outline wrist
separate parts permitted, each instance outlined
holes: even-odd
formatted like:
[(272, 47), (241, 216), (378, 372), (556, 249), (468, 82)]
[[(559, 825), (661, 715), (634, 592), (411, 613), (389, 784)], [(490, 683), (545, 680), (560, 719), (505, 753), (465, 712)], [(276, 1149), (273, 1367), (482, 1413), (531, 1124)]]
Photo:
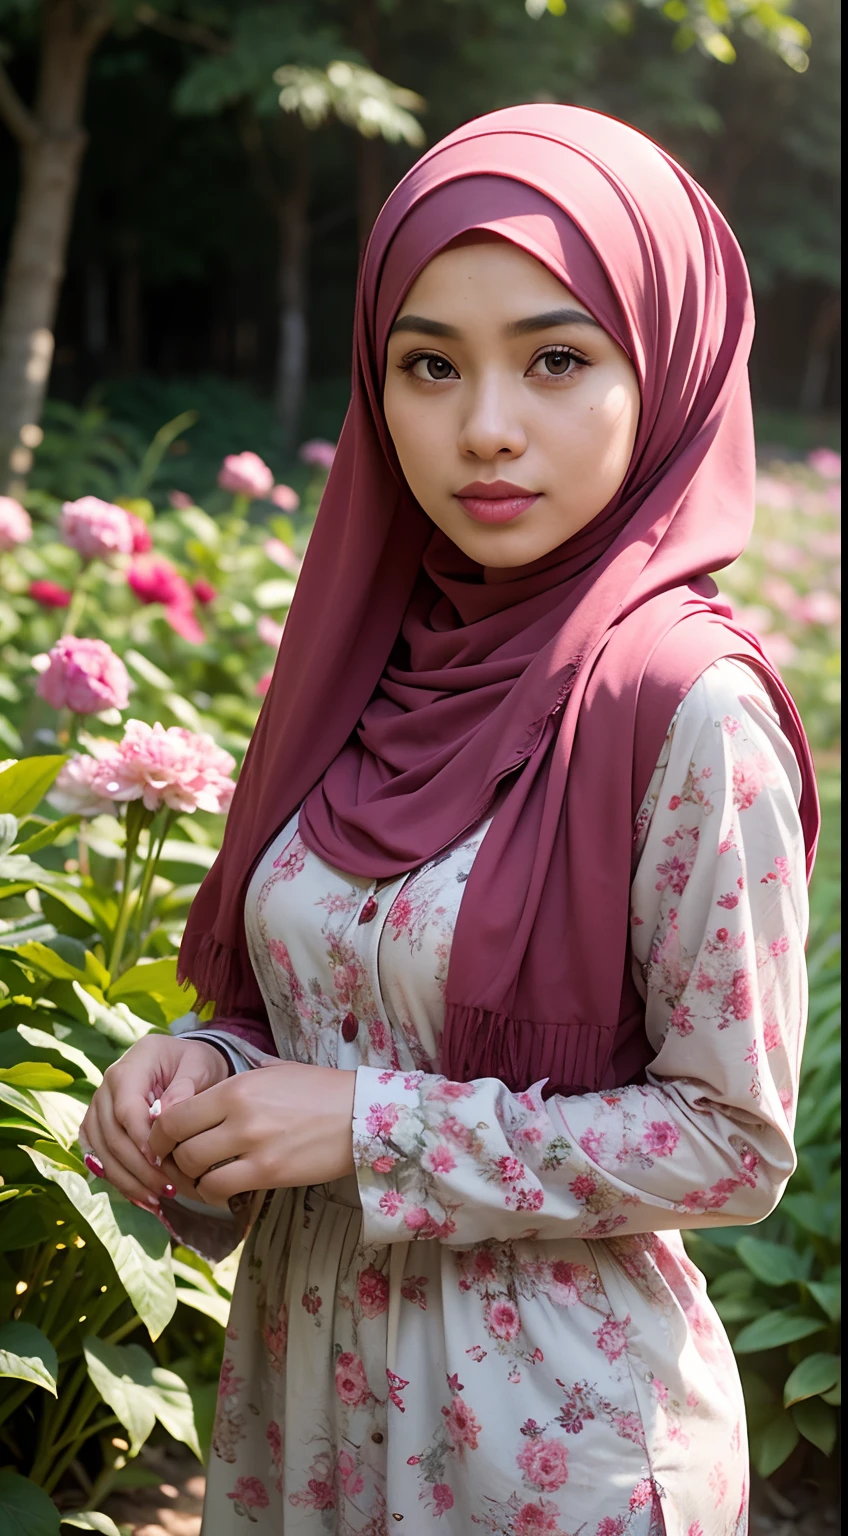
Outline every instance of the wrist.
[(209, 1063), (209, 1068), (211, 1081), (210, 1086), (216, 1085), (234, 1074), (234, 1069), (231, 1058), (225, 1047), (218, 1045), (214, 1042), (204, 1040), (194, 1042), (195, 1047), (205, 1048)]

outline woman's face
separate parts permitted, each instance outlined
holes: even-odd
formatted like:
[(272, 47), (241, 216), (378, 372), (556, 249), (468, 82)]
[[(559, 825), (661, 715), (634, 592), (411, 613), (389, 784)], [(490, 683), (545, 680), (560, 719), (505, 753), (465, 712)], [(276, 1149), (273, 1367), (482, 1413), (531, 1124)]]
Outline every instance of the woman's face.
[(541, 262), (502, 238), (481, 236), (480, 241), (448, 247), (431, 260), (411, 287), (389, 336), (384, 404), (387, 425), (409, 487), (425, 513), (471, 558), (490, 568), (517, 568), (541, 558), (580, 531), (609, 503), (627, 474), (638, 425), (641, 398), (636, 374), (626, 354), (561, 282)]

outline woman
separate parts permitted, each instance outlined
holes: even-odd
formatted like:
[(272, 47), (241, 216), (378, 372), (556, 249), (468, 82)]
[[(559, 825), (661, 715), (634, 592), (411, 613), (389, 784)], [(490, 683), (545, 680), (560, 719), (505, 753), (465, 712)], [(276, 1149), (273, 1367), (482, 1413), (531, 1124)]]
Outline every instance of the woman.
[(241, 777), (220, 856), (190, 913), (180, 970), (218, 1009), (211, 1027), (141, 1041), (108, 1073), (82, 1133), (119, 1189), (158, 1208), (172, 1231), (210, 1255), (228, 1251), (247, 1230), (228, 1332), (207, 1489), (206, 1536), (257, 1526), (261, 1533), (497, 1532), (504, 1536), (724, 1536), (747, 1529), (745, 1406), (728, 1341), (679, 1236), (682, 1229), (759, 1221), (774, 1207), (794, 1166), (792, 1130), (806, 1001), (803, 955), (817, 807), (809, 755), (790, 697), (754, 640), (735, 626), (709, 575), (739, 555), (752, 529), (754, 457), (746, 367), (753, 321), (745, 264), (724, 219), (683, 169), (630, 127), (581, 109), (521, 106), (471, 122), (428, 152), (392, 194), (374, 229), (360, 276), (352, 400), (265, 705)]

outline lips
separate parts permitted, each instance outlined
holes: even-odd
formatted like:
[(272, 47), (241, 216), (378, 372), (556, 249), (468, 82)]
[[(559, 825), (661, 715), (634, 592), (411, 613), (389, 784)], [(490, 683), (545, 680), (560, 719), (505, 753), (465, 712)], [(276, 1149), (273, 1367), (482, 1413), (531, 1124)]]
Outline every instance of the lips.
[(538, 498), (538, 494), (507, 481), (500, 480), (489, 483), (478, 481), (465, 486), (456, 496), (467, 515), (476, 521), (490, 524), (510, 522), (529, 509)]

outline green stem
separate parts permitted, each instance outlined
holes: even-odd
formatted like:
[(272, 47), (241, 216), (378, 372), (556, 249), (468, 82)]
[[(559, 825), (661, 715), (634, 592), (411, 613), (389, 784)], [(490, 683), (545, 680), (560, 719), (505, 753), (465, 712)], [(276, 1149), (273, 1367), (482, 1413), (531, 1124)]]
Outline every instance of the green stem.
[(119, 967), (127, 935), (131, 911), (133, 893), (131, 879), (132, 867), (141, 831), (152, 820), (152, 813), (145, 808), (141, 800), (129, 802), (127, 809), (125, 831), (125, 854), (120, 905), (108, 968), (113, 979), (117, 977)]
[(146, 859), (136, 907), (137, 918), (136, 933), (136, 950), (140, 952), (148, 917), (148, 904), (153, 880), (167, 835), (178, 813), (171, 810), (166, 810), (163, 825), (157, 841), (150, 834)]
[(77, 1250), (73, 1244), (73, 1233), (69, 1233), (70, 1239), (65, 1260), (59, 1275), (54, 1281), (49, 1293), (43, 1316), (39, 1323), (39, 1327), (49, 1337), (51, 1328), (72, 1284), (77, 1272)]

